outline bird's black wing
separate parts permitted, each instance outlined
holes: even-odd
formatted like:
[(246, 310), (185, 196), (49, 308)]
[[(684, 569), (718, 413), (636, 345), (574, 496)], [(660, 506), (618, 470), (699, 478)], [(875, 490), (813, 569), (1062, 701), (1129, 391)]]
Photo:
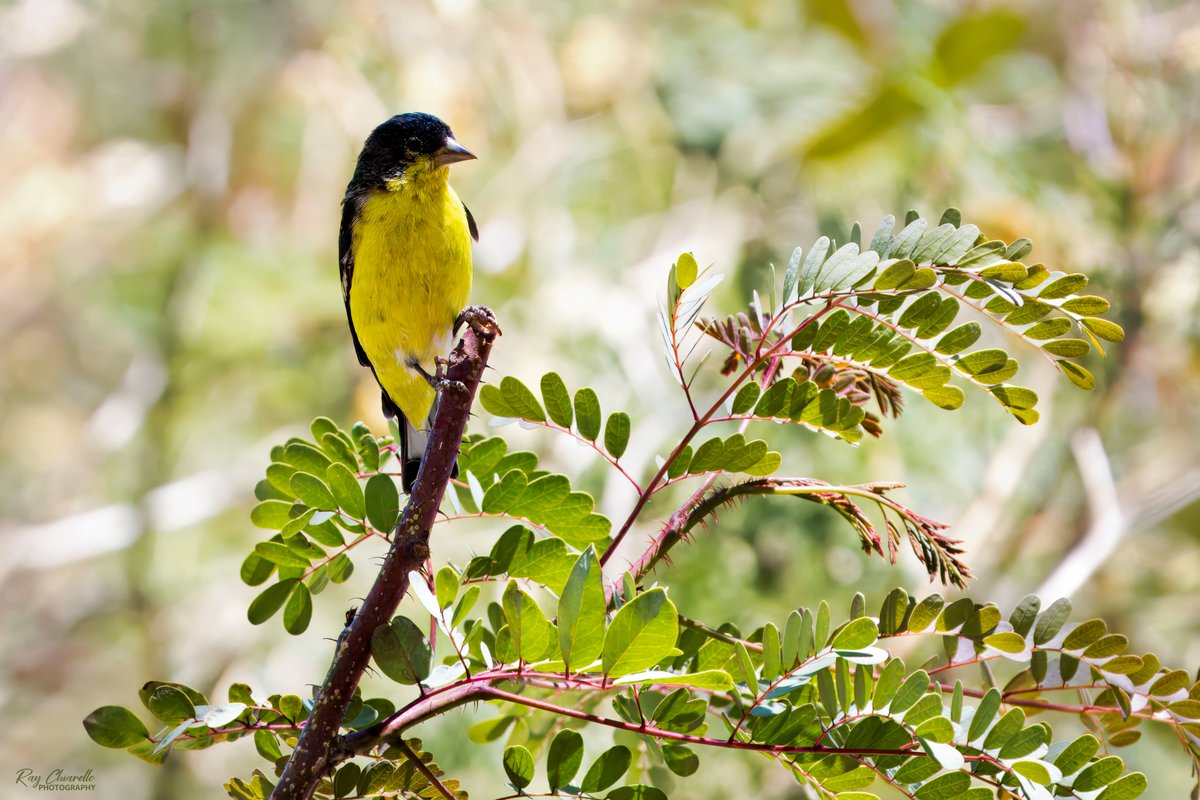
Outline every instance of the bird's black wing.
[(350, 297), (354, 268), (354, 255), (352, 243), (353, 235), (353, 223), (360, 211), (360, 200), (352, 194), (348, 193), (344, 199), (339, 237), (339, 260), (340, 276), (348, 323), (358, 359), (363, 366), (372, 366), (357, 336), (350, 307)]
[(477, 242), (479, 241), (479, 231), (475, 220), (469, 209), (464, 202), (463, 206), (467, 219), (470, 233), (473, 239)]

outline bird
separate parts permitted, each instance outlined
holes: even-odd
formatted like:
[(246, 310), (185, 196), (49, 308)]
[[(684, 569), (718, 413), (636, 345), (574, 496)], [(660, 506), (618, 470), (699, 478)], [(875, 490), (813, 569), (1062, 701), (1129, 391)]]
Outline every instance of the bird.
[(410, 494), (419, 470), (435, 408), (437, 382), (470, 295), (472, 280), (472, 240), (478, 241), (478, 227), (469, 210), (449, 184), (449, 167), (477, 157), (456, 140), (449, 126), (434, 115), (414, 112), (395, 115), (375, 128), (365, 140), (343, 200), (339, 240), (339, 265), (342, 289), (353, 344), (360, 364), (370, 368), (381, 389), (383, 412), (398, 422), (402, 487)]

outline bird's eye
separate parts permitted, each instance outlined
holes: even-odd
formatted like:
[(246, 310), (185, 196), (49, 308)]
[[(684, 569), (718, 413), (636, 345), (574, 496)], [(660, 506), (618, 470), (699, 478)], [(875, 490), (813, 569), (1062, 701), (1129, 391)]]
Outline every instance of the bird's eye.
[(410, 151), (418, 149), (420, 145), (420, 141), (419, 137), (415, 136), (410, 136), (406, 141), (406, 146)]

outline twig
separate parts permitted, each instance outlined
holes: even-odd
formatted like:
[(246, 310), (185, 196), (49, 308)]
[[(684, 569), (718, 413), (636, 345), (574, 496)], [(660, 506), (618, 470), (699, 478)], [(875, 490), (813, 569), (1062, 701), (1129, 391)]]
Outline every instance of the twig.
[(408, 759), (413, 763), (414, 767), (424, 775), (446, 800), (458, 800), (454, 794), (442, 783), (438, 777), (405, 740), (399, 739), (396, 743), (397, 747), (402, 750)]
[(450, 477), (471, 409), (472, 402), (497, 332), (492, 326), (480, 325), (478, 330), (469, 327), (451, 357), (446, 386), (442, 391), (428, 446), (416, 482), (377, 577), (363, 604), (340, 638), (334, 658), (305, 727), (270, 800), (307, 800), (313, 793), (319, 781), (338, 760), (338, 734), (342, 720), (370, 658), (371, 636), (377, 627), (388, 623), (408, 589), (408, 573), (421, 569), (429, 555), (429, 535)]

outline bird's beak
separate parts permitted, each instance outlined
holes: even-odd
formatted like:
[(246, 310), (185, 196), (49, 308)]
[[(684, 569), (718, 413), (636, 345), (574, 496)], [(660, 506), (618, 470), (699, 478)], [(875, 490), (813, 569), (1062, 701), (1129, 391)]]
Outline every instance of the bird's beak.
[(448, 137), (443, 145), (434, 155), (434, 162), (439, 167), (448, 166), (462, 161), (475, 159), (477, 157), (453, 138)]

